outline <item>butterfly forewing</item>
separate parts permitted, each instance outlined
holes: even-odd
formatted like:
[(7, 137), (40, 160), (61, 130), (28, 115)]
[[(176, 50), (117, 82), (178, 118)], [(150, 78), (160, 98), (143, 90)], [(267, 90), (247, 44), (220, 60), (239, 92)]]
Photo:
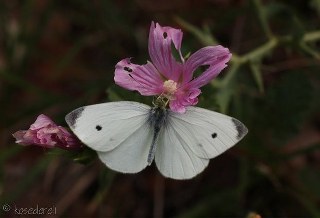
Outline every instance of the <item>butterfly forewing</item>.
[(234, 145), (246, 135), (248, 131), (246, 127), (239, 121), (234, 118), (212, 111), (196, 107), (189, 107), (185, 114), (172, 113), (174, 112), (169, 113), (168, 120), (172, 129), (181, 137), (196, 156), (207, 159), (213, 158), (222, 153)]
[(140, 128), (146, 124), (148, 119), (148, 114), (150, 110), (149, 106), (140, 103), (123, 101), (121, 102), (114, 102), (92, 105), (79, 108), (73, 111), (66, 116), (66, 121), (72, 130), (82, 142), (94, 150), (104, 152), (109, 151), (124, 143), (129, 143), (127, 139), (134, 135), (136, 135)]

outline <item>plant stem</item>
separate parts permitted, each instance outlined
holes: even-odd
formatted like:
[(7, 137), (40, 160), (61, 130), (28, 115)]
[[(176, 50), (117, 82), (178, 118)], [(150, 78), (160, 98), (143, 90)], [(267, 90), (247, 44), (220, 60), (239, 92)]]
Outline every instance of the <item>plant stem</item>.
[(268, 24), (266, 15), (265, 11), (261, 2), (261, 0), (253, 0), (253, 3), (257, 11), (258, 18), (260, 22), (262, 28), (266, 35), (269, 39), (273, 38), (273, 35), (271, 30)]
[(320, 31), (315, 31), (307, 33), (303, 36), (302, 40), (305, 42), (315, 41), (320, 40)]
[(208, 27), (205, 28), (205, 31), (202, 30), (187, 22), (179, 17), (174, 17), (175, 21), (184, 28), (196, 36), (202, 44), (207, 45), (215, 45), (219, 44), (217, 40), (210, 34), (208, 32)]
[(271, 51), (279, 44), (279, 40), (277, 38), (273, 37), (268, 42), (257, 48), (253, 50), (246, 54), (239, 57), (240, 64), (242, 64), (246, 63), (251, 60), (258, 59), (262, 58), (264, 56)]

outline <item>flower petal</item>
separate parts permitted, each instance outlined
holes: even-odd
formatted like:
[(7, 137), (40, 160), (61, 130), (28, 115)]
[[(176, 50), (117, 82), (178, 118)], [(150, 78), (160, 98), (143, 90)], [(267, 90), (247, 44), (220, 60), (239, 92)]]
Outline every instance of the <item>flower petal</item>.
[(114, 79), (116, 84), (120, 86), (129, 90), (136, 90), (142, 95), (148, 96), (161, 94), (163, 87), (163, 82), (161, 76), (157, 70), (152, 63), (148, 62), (147, 64), (143, 65), (138, 65), (130, 63), (130, 58), (126, 58), (117, 63), (115, 71), (115, 75)]
[(34, 144), (34, 140), (36, 139), (36, 132), (34, 132), (31, 130), (21, 130), (12, 134), (13, 136), (16, 140), (15, 142), (22, 145), (29, 145)]
[(43, 114), (40, 114), (37, 118), (34, 124), (33, 123), (30, 127), (31, 130), (35, 130), (45, 127), (50, 126), (55, 127), (53, 126), (57, 126), (50, 118)]
[(185, 113), (186, 109), (186, 107), (190, 106), (195, 105), (198, 103), (198, 97), (201, 93), (201, 90), (197, 88), (193, 88), (189, 89), (185, 89), (185, 91), (181, 91), (176, 94), (174, 99), (170, 101), (169, 106), (172, 111), (180, 113)]
[(185, 113), (186, 111), (185, 105), (184, 107), (178, 100), (172, 100), (169, 102), (169, 106), (171, 110), (171, 111), (179, 113)]
[(198, 77), (191, 81), (189, 84), (192, 87), (196, 87), (198, 88), (208, 83), (218, 75), (221, 71), (223, 69), (227, 66), (226, 63), (231, 59), (231, 54), (228, 49), (222, 46), (218, 45), (219, 46), (208, 46), (201, 49), (191, 55), (184, 66), (184, 73), (183, 80), (184, 78), (183, 84), (191, 80), (194, 72), (199, 66), (209, 65), (209, 68)]
[(177, 29), (170, 27), (162, 27), (163, 31), (167, 34), (168, 39), (171, 39), (173, 43), (173, 44), (178, 52), (180, 56), (181, 61), (184, 62), (184, 59), (181, 53), (181, 45), (183, 36), (183, 32), (179, 29)]
[(182, 58), (181, 51), (180, 52), (181, 47), (181, 43), (183, 34), (181, 30), (168, 27), (162, 27), (157, 23), (152, 22), (150, 29), (149, 36), (149, 43), (148, 47), (151, 60), (157, 69), (164, 75), (166, 80), (170, 79), (177, 82), (179, 79), (182, 72), (182, 65), (176, 61), (172, 54), (171, 46), (172, 42)]

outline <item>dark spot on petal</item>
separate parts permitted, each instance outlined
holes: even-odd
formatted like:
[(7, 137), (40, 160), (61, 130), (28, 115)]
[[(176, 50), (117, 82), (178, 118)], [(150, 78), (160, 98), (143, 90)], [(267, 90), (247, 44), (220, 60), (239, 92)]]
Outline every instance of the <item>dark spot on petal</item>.
[(98, 131), (102, 130), (102, 128), (99, 124), (98, 126), (97, 124), (96, 129)]
[(211, 135), (213, 139), (217, 137), (217, 133), (214, 133)]
[(166, 39), (168, 35), (167, 36), (167, 32), (164, 32), (163, 35), (164, 39)]
[(232, 121), (238, 133), (237, 138), (239, 140), (243, 138), (248, 132), (248, 130), (239, 120), (232, 118)]
[(128, 67), (124, 67), (124, 70), (128, 72), (132, 72), (133, 70), (132, 69)]

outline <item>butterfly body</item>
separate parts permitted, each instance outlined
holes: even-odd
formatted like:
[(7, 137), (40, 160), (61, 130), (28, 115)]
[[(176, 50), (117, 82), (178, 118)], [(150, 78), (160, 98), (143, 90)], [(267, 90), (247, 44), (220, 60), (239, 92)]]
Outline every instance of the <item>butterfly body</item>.
[(147, 161), (149, 166), (152, 162), (153, 161), (156, 149), (157, 142), (161, 128), (165, 125), (167, 119), (168, 111), (163, 107), (155, 106), (155, 107), (150, 109), (150, 111), (148, 121), (151, 129), (152, 127), (153, 129), (153, 139), (150, 148)]
[(236, 119), (216, 112), (201, 108), (191, 106), (187, 108), (186, 113), (182, 114), (174, 112), (162, 106), (157, 106), (151, 107), (141, 103), (125, 101), (120, 101), (81, 107), (73, 111), (66, 116), (66, 121), (71, 129), (80, 140), (89, 147), (97, 151), (99, 158), (105, 165), (114, 170), (124, 173), (135, 173), (140, 171), (150, 164), (155, 160), (156, 165), (160, 172), (166, 177), (177, 179), (188, 179), (193, 177), (203, 171), (208, 164), (210, 159), (215, 157), (231, 147), (244, 137), (248, 131), (242, 123)]

